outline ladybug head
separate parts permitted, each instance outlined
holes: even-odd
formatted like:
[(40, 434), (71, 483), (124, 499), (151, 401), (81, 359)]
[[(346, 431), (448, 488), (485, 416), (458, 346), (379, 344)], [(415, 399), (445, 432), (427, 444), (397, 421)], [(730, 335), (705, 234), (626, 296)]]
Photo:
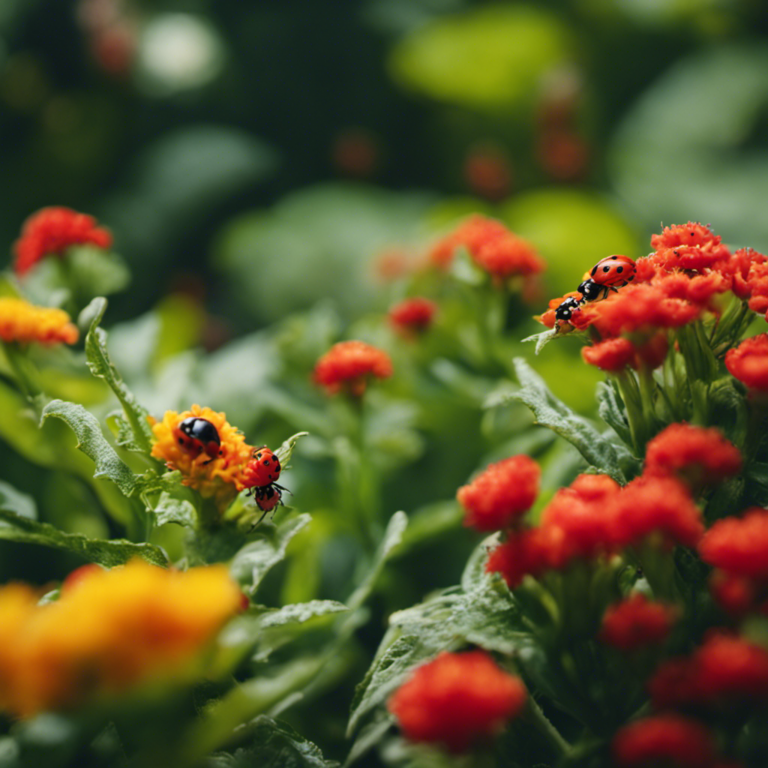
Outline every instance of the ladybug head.
[(582, 294), (584, 301), (593, 301), (597, 299), (603, 289), (600, 285), (591, 279), (588, 279), (580, 284), (577, 290)]
[(580, 302), (573, 297), (569, 297), (562, 302), (557, 308), (555, 312), (556, 321), (568, 321), (571, 319), (573, 311), (580, 307)]

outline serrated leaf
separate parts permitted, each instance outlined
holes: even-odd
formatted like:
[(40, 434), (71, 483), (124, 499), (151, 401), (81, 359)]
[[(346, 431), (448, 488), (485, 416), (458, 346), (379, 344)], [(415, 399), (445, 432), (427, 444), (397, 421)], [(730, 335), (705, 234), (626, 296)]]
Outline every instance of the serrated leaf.
[(404, 532), (408, 524), (407, 514), (399, 510), (390, 519), (381, 544), (378, 550), (372, 567), (361, 584), (354, 592), (347, 602), (351, 610), (359, 608), (365, 601), (370, 594), (393, 549), (400, 544)]
[(124, 564), (134, 557), (140, 557), (155, 565), (168, 566), (168, 559), (161, 548), (146, 543), (140, 544), (122, 540), (108, 540), (92, 539), (82, 534), (66, 533), (47, 523), (41, 523), (0, 508), (0, 539), (22, 543), (46, 546), (74, 553), (89, 561), (108, 567)]
[(247, 730), (251, 737), (251, 745), (236, 750), (233, 754), (215, 754), (206, 761), (208, 768), (292, 768), (337, 768), (338, 762), (325, 760), (320, 749), (284, 723), (276, 721), (265, 715), (258, 717), (246, 726)]
[(149, 414), (139, 403), (123, 381), (121, 376), (112, 363), (108, 353), (106, 344), (107, 334), (99, 325), (106, 310), (107, 304), (106, 299), (100, 297), (93, 300), (81, 313), (83, 320), (90, 317), (90, 325), (85, 341), (86, 362), (93, 375), (104, 380), (113, 391), (120, 403), (133, 436), (133, 443), (140, 447), (142, 453), (150, 454), (152, 442), (152, 432), (147, 419)]
[(283, 468), (287, 468), (296, 444), (300, 438), (309, 435), (309, 433), (305, 431), (293, 435), (283, 442), (279, 448), (275, 452)]
[(497, 544), (499, 534), (493, 534), (482, 541), (473, 551), (468, 560), (461, 577), (461, 586), (464, 591), (467, 592), (477, 589), (488, 579), (488, 575), (485, 569), (485, 564), (487, 560), (489, 548)]
[(190, 528), (194, 528), (197, 522), (197, 511), (195, 506), (190, 499), (179, 498), (164, 490), (160, 495), (158, 501), (152, 505), (151, 511), (155, 514), (156, 520), (156, 524), (160, 526), (172, 523)]
[(616, 448), (585, 419), (575, 413), (551, 393), (542, 378), (521, 358), (515, 358), (514, 364), (521, 387), (519, 391), (509, 395), (510, 399), (518, 400), (526, 404), (533, 412), (536, 422), (551, 429), (574, 445), (589, 464), (608, 474), (622, 484), (626, 481)]
[(529, 336), (523, 339), (522, 342), (527, 342), (536, 341), (535, 354), (538, 355), (545, 346), (551, 341), (558, 336), (558, 332), (556, 328), (553, 328), (543, 332)]
[(310, 514), (303, 514), (297, 517), (290, 518), (278, 526), (269, 528), (265, 526), (260, 529), (261, 533), (257, 539), (244, 546), (235, 556), (230, 566), (230, 572), (233, 578), (240, 583), (244, 591), (248, 594), (254, 594), (259, 584), (268, 571), (285, 557), (286, 549), (290, 541), (311, 519)]
[(11, 485), (3, 481), (0, 481), (0, 510), (14, 513), (21, 517), (33, 520), (37, 520), (37, 510), (34, 498), (19, 491)]
[(78, 448), (96, 463), (95, 477), (106, 477), (114, 482), (125, 496), (131, 496), (138, 487), (138, 478), (119, 457), (104, 436), (96, 418), (81, 405), (53, 399), (42, 411), (41, 424), (51, 416), (62, 420), (72, 429), (78, 440)]
[(347, 768), (362, 757), (381, 741), (393, 725), (394, 719), (389, 713), (383, 712), (379, 712), (375, 718), (361, 729), (351, 748), (343, 767)]
[(348, 611), (347, 605), (333, 600), (313, 600), (306, 603), (291, 604), (264, 614), (260, 618), (260, 627), (265, 628), (277, 627), (291, 624), (300, 624), (319, 616)]
[(609, 425), (626, 444), (631, 445), (632, 438), (625, 410), (617, 395), (617, 392), (611, 383), (600, 382), (597, 386), (598, 413), (605, 423)]

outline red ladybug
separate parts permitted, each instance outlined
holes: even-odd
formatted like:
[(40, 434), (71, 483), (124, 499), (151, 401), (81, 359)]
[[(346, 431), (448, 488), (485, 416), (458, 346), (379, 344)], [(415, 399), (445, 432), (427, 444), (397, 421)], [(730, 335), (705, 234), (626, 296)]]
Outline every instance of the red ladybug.
[(610, 290), (617, 291), (621, 287), (628, 284), (634, 279), (636, 272), (636, 266), (634, 261), (625, 255), (612, 255), (599, 261), (590, 272), (590, 277), (579, 285), (578, 290), (582, 295), (585, 303), (607, 297)]
[(259, 488), (268, 486), (278, 480), (282, 469), (280, 461), (276, 454), (271, 450), (265, 446), (254, 451), (250, 460), (243, 471), (244, 481), (245, 487), (250, 488), (256, 487)]
[(261, 487), (253, 487), (249, 489), (248, 493), (253, 495), (257, 505), (263, 513), (257, 522), (253, 525), (251, 530), (257, 527), (268, 513), (273, 511), (279, 506), (283, 504), (282, 499), (282, 491), (291, 492), (275, 483), (269, 485)]
[(204, 452), (209, 458), (208, 463), (219, 456), (221, 447), (221, 439), (215, 426), (209, 421), (200, 417), (187, 417), (174, 430), (174, 435), (179, 445), (195, 459)]

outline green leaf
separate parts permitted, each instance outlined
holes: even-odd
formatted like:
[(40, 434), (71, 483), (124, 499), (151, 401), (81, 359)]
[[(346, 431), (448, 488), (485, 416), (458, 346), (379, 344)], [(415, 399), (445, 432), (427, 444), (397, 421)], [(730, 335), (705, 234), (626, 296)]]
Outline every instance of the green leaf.
[(119, 400), (133, 436), (132, 443), (140, 447), (142, 453), (150, 454), (152, 442), (152, 432), (147, 419), (149, 414), (137, 401), (125, 384), (111, 361), (106, 346), (107, 334), (99, 325), (106, 310), (107, 304), (106, 299), (100, 297), (93, 300), (82, 312), (79, 321), (81, 325), (90, 319), (89, 329), (85, 341), (85, 349), (88, 366), (93, 375), (104, 380), (111, 388)]
[(37, 510), (34, 498), (17, 490), (12, 485), (0, 480), (0, 510), (13, 513), (21, 517), (33, 520), (37, 520)]
[(53, 399), (43, 410), (40, 425), (50, 417), (61, 419), (72, 429), (78, 440), (78, 448), (95, 462), (96, 466), (94, 477), (106, 477), (114, 482), (125, 496), (131, 496), (138, 487), (137, 477), (119, 457), (104, 436), (96, 418), (81, 405)]
[(313, 600), (306, 603), (291, 604), (264, 614), (260, 617), (260, 627), (269, 628), (283, 626), (289, 624), (300, 624), (306, 622), (315, 617), (348, 611), (347, 605), (333, 600)]
[(139, 544), (123, 540), (107, 540), (91, 539), (82, 534), (66, 533), (47, 523), (41, 523), (0, 508), (0, 539), (28, 544), (35, 544), (72, 552), (89, 561), (108, 567), (124, 564), (134, 557), (140, 557), (155, 565), (168, 566), (168, 559), (162, 549), (150, 544)]
[(131, 275), (127, 266), (119, 255), (91, 246), (73, 246), (67, 250), (67, 260), (70, 271), (72, 283), (76, 288), (78, 295), (89, 297), (110, 295), (124, 289), (130, 283)]
[(551, 341), (557, 337), (558, 333), (557, 328), (552, 328), (540, 333), (534, 334), (523, 339), (522, 342), (536, 341), (535, 351), (537, 356), (545, 346)]
[(632, 438), (624, 406), (620, 400), (614, 386), (609, 382), (600, 382), (597, 386), (597, 398), (599, 405), (598, 411), (600, 416), (616, 433), (626, 444), (632, 445)]
[(306, 432), (300, 432), (293, 435), (283, 442), (279, 448), (275, 452), (280, 462), (283, 469), (287, 469), (294, 449), (296, 444), (300, 438), (310, 434)]
[(205, 764), (207, 768), (282, 768), (336, 768), (337, 762), (324, 759), (321, 750), (313, 743), (303, 737), (286, 724), (261, 715), (245, 727), (250, 735), (252, 743), (248, 746), (237, 750), (232, 754), (215, 754), (208, 759)]
[(347, 768), (363, 756), (382, 740), (394, 723), (394, 718), (386, 712), (381, 711), (373, 718), (371, 722), (365, 725), (360, 731), (352, 746), (343, 767)]
[(514, 364), (521, 387), (519, 392), (509, 394), (509, 398), (523, 402), (531, 409), (537, 423), (548, 427), (574, 445), (589, 464), (610, 475), (621, 484), (626, 480), (616, 448), (585, 419), (579, 416), (559, 400), (552, 395), (542, 378), (536, 374), (523, 358), (516, 358)]
[(240, 583), (244, 591), (248, 594), (253, 595), (262, 579), (273, 566), (284, 559), (287, 547), (290, 541), (311, 519), (310, 514), (303, 514), (297, 517), (290, 518), (278, 526), (261, 526), (258, 538), (243, 547), (235, 556), (230, 566), (230, 571), (234, 579)]
[(180, 498), (167, 491), (160, 493), (158, 501), (152, 505), (151, 510), (156, 515), (156, 524), (160, 526), (172, 523), (191, 528), (195, 527), (198, 517), (196, 507), (190, 498)]
[(399, 510), (393, 515), (388, 524), (384, 537), (375, 557), (373, 566), (363, 581), (347, 601), (351, 611), (359, 608), (365, 601), (373, 589), (393, 549), (401, 543), (404, 532), (408, 524), (407, 514)]

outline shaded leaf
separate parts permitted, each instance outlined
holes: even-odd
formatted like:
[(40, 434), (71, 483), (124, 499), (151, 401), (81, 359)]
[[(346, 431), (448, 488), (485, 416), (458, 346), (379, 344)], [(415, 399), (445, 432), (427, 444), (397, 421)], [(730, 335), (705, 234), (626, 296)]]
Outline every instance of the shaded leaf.
[(191, 499), (179, 498), (164, 490), (160, 495), (158, 501), (152, 506), (151, 511), (156, 515), (156, 524), (160, 526), (171, 523), (177, 524), (189, 528), (194, 528), (197, 521), (197, 510)]
[(41, 523), (0, 508), (0, 538), (21, 543), (42, 545), (71, 552), (89, 561), (108, 567), (124, 564), (134, 557), (140, 557), (155, 565), (168, 566), (168, 558), (160, 548), (147, 543), (139, 544), (120, 539), (114, 540), (106, 540), (92, 539), (82, 534), (66, 533), (47, 523)]
[(73, 246), (67, 250), (67, 260), (71, 273), (71, 279), (77, 290), (79, 296), (91, 297), (96, 296), (105, 296), (122, 290), (130, 283), (131, 277), (130, 272), (122, 258), (118, 255), (95, 247), (87, 246)]
[(3, 481), (0, 481), (0, 510), (13, 513), (21, 517), (33, 520), (37, 520), (37, 510), (34, 498), (19, 491), (11, 485)]
[(557, 328), (552, 328), (540, 333), (534, 334), (523, 339), (522, 342), (527, 342), (536, 341), (535, 354), (538, 355), (545, 346), (551, 341), (557, 337), (558, 333)]
[(300, 438), (310, 434), (306, 432), (300, 432), (293, 435), (283, 442), (279, 448), (275, 452), (281, 464), (283, 469), (287, 469), (294, 449), (296, 444)]
[(313, 600), (306, 603), (291, 604), (264, 614), (260, 618), (260, 624), (263, 629), (291, 624), (303, 623), (315, 617), (348, 611), (347, 605), (333, 600)]

